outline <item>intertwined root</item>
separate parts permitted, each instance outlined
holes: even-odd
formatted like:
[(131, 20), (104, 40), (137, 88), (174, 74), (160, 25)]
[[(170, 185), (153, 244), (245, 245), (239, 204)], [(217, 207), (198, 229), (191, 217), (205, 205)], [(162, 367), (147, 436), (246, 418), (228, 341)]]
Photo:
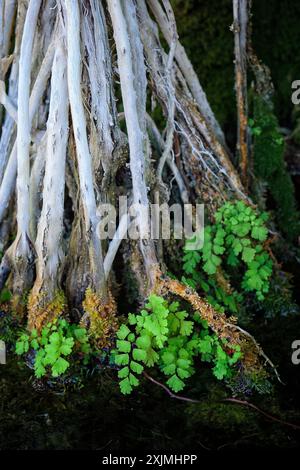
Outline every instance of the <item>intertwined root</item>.
[[(152, 201), (169, 202), (165, 165), (175, 178), (183, 204), (197, 200), (207, 203), (210, 216), (223, 201), (232, 197), (245, 199), (244, 189), (229, 156), (223, 134), (183, 48), (178, 40), (174, 15), (169, 0), (106, 0), (57, 0), (55, 9), (48, 1), (16, 2), (16, 29), (2, 51), (15, 47), (11, 67), (5, 70), (14, 85), (0, 91), (6, 112), (0, 139), (0, 214), (0, 223), (7, 217), (17, 221), (17, 237), (4, 256), (0, 268), (0, 291), (11, 271), (13, 298), (17, 308), (24, 289), (28, 294), (28, 328), (40, 330), (47, 323), (68, 312), (67, 304), (84, 312), (81, 323), (89, 328), (90, 336), (99, 348), (111, 347), (118, 325), (116, 304), (108, 287), (113, 264), (121, 243), (115, 235), (110, 242), (103, 243), (97, 235), (99, 205), (108, 202), (116, 206), (117, 195), (122, 195), (136, 204), (149, 208)], [(164, 264), (162, 243), (155, 244), (153, 240), (139, 239), (129, 253), (131, 268), (138, 280), (139, 300), (143, 301), (153, 289), (164, 296), (175, 295), (188, 302), (218, 336), (243, 349), (246, 361), (251, 361), (251, 339), (236, 326), (234, 318), (229, 322), (193, 291), (177, 281), (161, 277), (161, 271)], [(160, 131), (146, 110), (149, 100), (157, 103), (166, 120), (166, 128)], [(140, 237), (150, 232), (150, 220), (138, 208), (137, 221)], [(15, 15), (8, 7), (11, 2), (5, 0), (4, 14), (9, 25)], [(16, 211), (8, 214), (15, 188), (17, 195)], [(123, 111), (125, 133), (121, 129), (117, 106)], [(169, 45), (166, 50), (160, 42), (160, 31)], [(152, 137), (156, 143), (157, 162), (154, 157)], [(115, 232), (123, 231), (124, 219)], [(111, 29), (113, 34), (114, 45), (108, 33)], [(132, 217), (124, 220), (130, 226)]]

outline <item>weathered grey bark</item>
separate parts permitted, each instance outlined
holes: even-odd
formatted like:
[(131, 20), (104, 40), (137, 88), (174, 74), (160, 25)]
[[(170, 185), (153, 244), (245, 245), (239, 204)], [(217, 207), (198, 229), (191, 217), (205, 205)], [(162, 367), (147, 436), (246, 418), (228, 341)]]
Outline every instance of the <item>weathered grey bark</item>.
[(17, 142), (17, 157), (18, 165), (17, 188), (18, 210), (18, 229), (22, 244), (26, 245), (26, 238), (29, 232), (29, 184), (30, 174), (29, 157), (30, 135), (31, 132), (29, 106), (30, 88), (31, 75), (30, 77), (31, 66), (31, 57), (32, 53), (34, 36), (41, 0), (31, 0), (28, 7), (25, 21), (20, 53), (19, 76), (18, 99), (18, 119)]
[(239, 162), (242, 180), (246, 188), (248, 184), (248, 116), (247, 93), (247, 36), (248, 14), (248, 0), (233, 0), (233, 25), (235, 61), (235, 85), (237, 105), (237, 116), (238, 120), (237, 139), (237, 150), (239, 157)]
[[(177, 184), (183, 204), (188, 204), (189, 202), (188, 190), (180, 172), (175, 162), (174, 156), (169, 153), (166, 158), (166, 161), (169, 167), (173, 174)], [(160, 133), (156, 125), (151, 116), (147, 115), (147, 128), (150, 139), (152, 144), (156, 149), (159, 154), (163, 154), (164, 150), (164, 142)]]
[[(31, 124), (33, 119), (33, 118), (37, 111), (42, 97), (44, 93), (50, 74), (56, 45), (55, 44), (55, 31), (53, 40), (49, 46), (34, 84), (31, 94), (29, 104), (29, 118)], [(5, 168), (4, 174), (0, 189), (0, 223), (3, 218), (14, 190), (17, 173), (17, 146), (15, 142), (13, 147), (6, 166), (1, 166), (0, 168)]]
[[(135, 86), (135, 79), (141, 78), (139, 83), (143, 83), (146, 72), (144, 67), (140, 64), (135, 76), (132, 64), (132, 46), (128, 35), (128, 31), (122, 9), (120, 0), (108, 0), (108, 6), (112, 21), (113, 26), (118, 58), (118, 63), (122, 95), (127, 128), (130, 153), (130, 166), (132, 181), (134, 203), (137, 205), (137, 220), (140, 237), (140, 246), (144, 261), (149, 283), (149, 289), (154, 286), (156, 279), (158, 267), (158, 263), (155, 252), (153, 241), (149, 239), (150, 235), (149, 212), (149, 202), (145, 177), (145, 163), (146, 159), (145, 150), (145, 143), (147, 139), (145, 135), (146, 123), (146, 114), (145, 103), (138, 111), (138, 96)], [(136, 54), (138, 51), (137, 47), (133, 46)], [(141, 206), (144, 208), (145, 212), (141, 212)]]
[(111, 172), (111, 166), (113, 161), (112, 156), (115, 147), (119, 139), (119, 129), (114, 95), (113, 90), (112, 69), (106, 22), (102, 4), (95, 0), (91, 0), (89, 6), (91, 10), (82, 15), (82, 26), (83, 38), (87, 55), (87, 69), (89, 77), (91, 100), (91, 119), (94, 121), (96, 130), (95, 136), (98, 155), (93, 156), (93, 165), (95, 172), (102, 168), (104, 175)]
[(53, 64), (51, 83), (51, 93), (49, 114), (46, 133), (46, 155), (47, 155), (43, 185), (43, 205), (38, 225), (37, 236), (35, 245), (37, 258), (36, 267), (36, 279), (31, 294), (30, 304), (33, 315), (33, 322), (29, 315), (29, 322), (35, 327), (35, 319), (53, 300), (60, 289), (60, 275), (63, 258), (62, 242), (63, 232), (64, 199), (65, 181), (65, 167), (68, 133), (68, 104), (67, 81), (67, 65), (66, 52), (61, 41), (57, 42)]
[[(0, 7), (0, 80), (4, 80), (7, 71), (10, 64), (13, 59), (13, 56), (7, 57), (10, 51), (12, 39), (12, 33), (13, 21), (15, 16), (16, 10), (16, 0), (6, 1), (7, 2), (2, 1)], [(2, 124), (3, 116), (3, 109), (0, 105), (0, 125)], [(6, 128), (8, 124), (6, 121), (6, 125), (2, 131)], [(18, 40), (16, 40), (16, 48), (17, 46)]]
[[(26, 13), (25, 4), (22, 3), (18, 4), (17, 21), (15, 36), (15, 42), (13, 54), (11, 56), (7, 57), (10, 45), (10, 36), (12, 33), (11, 29), (16, 6), (14, 1), (9, 2), (3, 2), (5, 14), (4, 15), (3, 33), (2, 60), (2, 65), (0, 75), (0, 79), (4, 81), (6, 76), (7, 68), (12, 60), (12, 67), (8, 82), (8, 94), (9, 98), (13, 104), (16, 104), (18, 91), (18, 81), (19, 61), (20, 47)], [(16, 135), (16, 129), (14, 119), (6, 113), (1, 130), (0, 149), (0, 184), (1, 184), (5, 167)]]
[(34, 241), (36, 240), (38, 220), (41, 212), (40, 208), (42, 200), (42, 194), (43, 180), (45, 169), (46, 156), (47, 142), (47, 133), (42, 131), (42, 135), (39, 136), (39, 139), (36, 143), (36, 152), (34, 156), (34, 160), (32, 165), (30, 177), (30, 238)]
[[(200, 110), (208, 124), (217, 137), (221, 145), (226, 148), (226, 144), (224, 134), (211, 108), (204, 91), (203, 90), (192, 64), (188, 57), (184, 48), (179, 41), (177, 41), (175, 55), (176, 60), (195, 100), (198, 105)], [(172, 27), (158, 0), (149, 0), (148, 2), (153, 13), (160, 27), (165, 38), (170, 46), (171, 46), (173, 39)], [(166, 11), (172, 9), (169, 1), (165, 2)]]
[(17, 298), (23, 296), (25, 291), (31, 287), (33, 279), (33, 269), (34, 251), (32, 243), (29, 237), (29, 192), (30, 170), (29, 158), (30, 134), (31, 129), (30, 125), (29, 102), (31, 74), (31, 59), (34, 36), (41, 0), (31, 0), (28, 7), (25, 20), (20, 52), (19, 73), (18, 100), (18, 117), (17, 140), (17, 166), (18, 170), (16, 188), (17, 186), (17, 233), (16, 238), (11, 248), (13, 255), (13, 268), (14, 272), (13, 283), (13, 287), (16, 301), (18, 302)]
[[(246, 198), (243, 186), (226, 150), (220, 143), (213, 132), (208, 126), (203, 116), (195, 104), (186, 93), (184, 87), (176, 87), (176, 106), (177, 110), (176, 127), (177, 132), (188, 145), (189, 150), (184, 162), (188, 171), (195, 179), (194, 183), (201, 197), (205, 196), (210, 187), (213, 189), (210, 199), (218, 198), (221, 202), (226, 196), (221, 192), (232, 190), (236, 197)], [(147, 60), (148, 68), (154, 90), (164, 110), (168, 99), (168, 93), (164, 77), (164, 72), (167, 58), (160, 43), (156, 26), (150, 18), (145, 1), (141, 0), (138, 4), (138, 15), (140, 23), (140, 31)], [(206, 187), (198, 183), (204, 179), (208, 181)]]
[(67, 24), (68, 71), (68, 86), (73, 128), (76, 145), (78, 164), (82, 204), (84, 213), (85, 231), (85, 239), (88, 246), (91, 275), (90, 283), (93, 289), (103, 295), (105, 294), (105, 282), (103, 262), (101, 242), (97, 235), (97, 225), (98, 221), (96, 203), (93, 184), (92, 160), (89, 148), (86, 130), (86, 120), (82, 100), (81, 89), (80, 85), (81, 81), (81, 64), (80, 41), (80, 20), (79, 5), (77, 0), (66, 0)]
[(1, 59), (5, 57), (9, 54), (10, 50), (11, 43), (12, 37), (12, 32), (13, 23), (16, 12), (16, 0), (11, 0), (7, 1), (2, 1), (0, 8), (0, 49)]

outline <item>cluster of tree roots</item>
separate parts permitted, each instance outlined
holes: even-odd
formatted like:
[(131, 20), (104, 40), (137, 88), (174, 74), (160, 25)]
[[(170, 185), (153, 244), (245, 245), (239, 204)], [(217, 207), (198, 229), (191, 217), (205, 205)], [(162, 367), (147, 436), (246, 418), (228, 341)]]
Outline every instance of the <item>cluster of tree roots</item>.
[[(119, 220), (115, 235), (110, 241), (101, 241), (97, 233), (99, 218), (98, 205), (108, 203), (118, 207), (119, 196), (126, 196), (135, 203), (148, 207), (153, 202), (168, 203), (171, 197), (170, 182), (175, 185), (182, 204), (195, 201), (205, 203), (210, 218), (217, 208), (228, 199), (242, 199), (251, 204), (238, 174), (232, 163), (223, 133), (213, 113), (185, 51), (179, 41), (173, 12), (169, 0), (3, 0), (1, 4), (0, 80), (1, 124), (0, 153), (0, 237), (3, 254), (0, 270), (0, 290), (6, 284), (12, 292), (11, 309), (27, 319), (29, 329), (37, 328), (61, 314), (76, 311), (84, 322), (97, 336), (97, 319), (111, 319), (111, 325), (116, 325), (117, 307), (113, 286), (117, 269), (116, 256), (122, 257), (135, 282), (141, 304), (152, 291), (164, 296), (174, 295), (188, 302), (219, 336), (242, 346), (245, 362), (257, 363), (266, 359), (252, 337), (238, 327), (234, 320), (218, 313), (191, 289), (167, 277), (162, 244), (150, 239), (122, 240), (118, 234), (125, 232), (131, 222), (129, 214)], [(149, 219), (138, 212), (137, 223), (140, 235), (148, 231)]]

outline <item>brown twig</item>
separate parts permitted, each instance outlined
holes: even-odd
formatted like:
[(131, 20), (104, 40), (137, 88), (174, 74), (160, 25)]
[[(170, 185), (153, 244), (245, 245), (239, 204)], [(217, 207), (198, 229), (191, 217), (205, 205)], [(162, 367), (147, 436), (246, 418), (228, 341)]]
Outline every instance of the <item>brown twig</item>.
[(193, 403), (200, 403), (200, 400), (193, 399), (175, 394), (166, 386), (149, 375), (144, 371), (143, 374), (148, 380), (155, 384), (164, 389), (171, 398), (174, 398), (183, 401)]
[(299, 425), (282, 420), (276, 417), (269, 414), (261, 409), (255, 405), (245, 400), (235, 399), (237, 398), (227, 398), (222, 400), (222, 402), (226, 402), (238, 404), (252, 409), (258, 412), (267, 418), (271, 420), (279, 423), (286, 426), (292, 427), (292, 428), (300, 430), (300, 425)]
[(245, 436), (242, 436), (241, 438), (237, 440), (232, 443), (233, 442), (228, 442), (219, 446), (218, 446), (216, 450), (219, 451), (224, 448), (230, 446), (237, 446), (235, 445), (245, 440), (250, 438), (251, 437), (257, 436), (260, 433), (253, 433)]
[(276, 368), (272, 361), (268, 357), (260, 346), (252, 335), (237, 325), (233, 324), (228, 324), (232, 327), (239, 331), (246, 336), (251, 339), (258, 351), (260, 355), (261, 355), (274, 371), (275, 374), (279, 382), (283, 385), (286, 385), (282, 381)]
[[(300, 425), (299, 425), (282, 420), (276, 417), (271, 415), (250, 402), (232, 397), (233, 398), (226, 398), (220, 401), (220, 403), (231, 403), (236, 404), (250, 408), (256, 411), (270, 420), (277, 422), (282, 425), (290, 427), (294, 429), (300, 430)], [(196, 399), (194, 399), (187, 397), (175, 394), (165, 385), (155, 379), (148, 374), (144, 370), (143, 374), (148, 380), (160, 387), (172, 398), (182, 401), (190, 403), (200, 403), (203, 401)]]

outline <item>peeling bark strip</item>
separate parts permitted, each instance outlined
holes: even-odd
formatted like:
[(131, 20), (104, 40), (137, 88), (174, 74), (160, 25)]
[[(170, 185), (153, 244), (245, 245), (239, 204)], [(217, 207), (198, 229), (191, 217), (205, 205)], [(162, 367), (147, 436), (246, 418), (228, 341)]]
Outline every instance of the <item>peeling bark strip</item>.
[[(46, 133), (42, 140), (41, 146), (47, 155), (45, 173), (43, 185), (43, 204), (38, 225), (36, 244), (37, 261), (36, 268), (36, 279), (28, 301), (28, 325), (30, 329), (35, 328), (39, 329), (44, 322), (51, 321), (60, 313), (63, 307), (64, 297), (61, 292), (60, 278), (63, 255), (62, 245), (63, 231), (64, 200), (65, 182), (65, 167), (68, 136), (68, 100), (67, 77), (67, 65), (66, 52), (63, 46), (63, 36), (57, 41), (53, 64), (51, 82), (50, 106)], [(35, 161), (38, 167), (32, 169), (31, 176), (39, 180), (41, 171), (40, 166), (43, 166), (44, 158), (41, 163), (38, 155)], [(38, 195), (38, 188), (34, 183), (33, 187)], [(32, 209), (36, 209), (35, 204)], [(32, 216), (36, 216), (33, 211)]]
[[(145, 178), (145, 147), (143, 144), (146, 138), (143, 130), (146, 129), (146, 108), (138, 109), (138, 96), (134, 86), (135, 78), (132, 63), (132, 51), (125, 19), (120, 0), (108, 0), (108, 6), (112, 22), (118, 58), (118, 63), (121, 87), (128, 137), (130, 152), (130, 169), (132, 178), (133, 194), (134, 203), (149, 208), (149, 203)], [(150, 286), (151, 288), (155, 282), (158, 264), (152, 240), (141, 240), (140, 245)], [(140, 211), (137, 215), (137, 221), (141, 238), (146, 238), (150, 233), (149, 216), (144, 218)], [(141, 80), (145, 75), (145, 69), (144, 66), (142, 72)]]
[(71, 111), (79, 171), (81, 197), (84, 211), (85, 231), (86, 241), (88, 245), (91, 274), (91, 287), (101, 294), (105, 293), (105, 280), (103, 263), (101, 242), (98, 237), (96, 231), (98, 219), (96, 212), (96, 203), (93, 185), (92, 160), (89, 148), (86, 129), (86, 122), (82, 100), (81, 89), (81, 65), (80, 42), (80, 17), (78, 0), (65, 0), (67, 16), (67, 36), (68, 58), (67, 64), (68, 72), (68, 86)]
[(40, 299), (42, 303), (52, 301), (56, 292), (59, 288), (59, 272), (62, 256), (62, 241), (63, 223), (64, 203), (65, 169), (66, 154), (68, 135), (68, 105), (67, 82), (67, 67), (66, 54), (62, 45), (58, 43), (56, 48), (52, 72), (50, 107), (46, 135), (46, 152), (47, 156), (43, 189), (43, 206), (39, 221), (36, 243), (37, 261), (37, 276), (33, 290), (33, 295), (46, 297)]
[(234, 20), (232, 28), (234, 33), (235, 69), (235, 84), (237, 104), (238, 131), (237, 136), (237, 149), (239, 156), (239, 162), (242, 180), (246, 188), (248, 184), (248, 116), (247, 93), (247, 35), (248, 13), (247, 0), (233, 0), (233, 16)]
[(18, 211), (17, 217), (19, 233), (24, 237), (29, 233), (29, 180), (30, 176), (29, 159), (30, 132), (31, 130), (29, 112), (30, 77), (31, 69), (31, 57), (34, 37), (41, 0), (31, 0), (29, 4), (25, 22), (21, 46), (19, 73), (18, 104), (18, 120), (17, 143), (18, 172), (17, 177), (17, 189)]
[(40, 215), (40, 205), (42, 198), (41, 191), (44, 173), (45, 173), (46, 152), (47, 146), (47, 136), (45, 131), (40, 140), (37, 144), (37, 149), (33, 164), (31, 169), (30, 180), (30, 238), (34, 241), (36, 240), (37, 230), (37, 226)]
[(89, 5), (90, 11), (84, 12), (85, 6), (83, 1), (82, 30), (87, 56), (87, 69), (90, 82), (91, 104), (91, 118), (95, 121), (95, 125), (97, 130), (97, 143), (100, 150), (99, 154), (93, 160), (94, 170), (98, 171), (101, 165), (105, 173), (109, 172), (109, 168), (112, 163), (112, 155), (114, 148), (118, 129), (117, 116), (113, 93), (112, 70), (105, 16), (101, 2), (97, 0), (90, 0)]

